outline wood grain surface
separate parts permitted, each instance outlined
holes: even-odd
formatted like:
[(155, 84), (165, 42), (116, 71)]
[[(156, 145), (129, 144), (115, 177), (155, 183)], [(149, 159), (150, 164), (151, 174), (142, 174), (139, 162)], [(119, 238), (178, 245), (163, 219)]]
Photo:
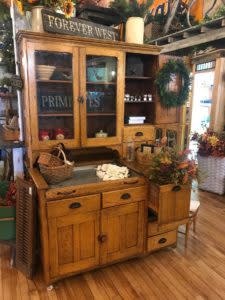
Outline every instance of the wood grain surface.
[(21, 273), (14, 269), (10, 269), (10, 254), (9, 247), (4, 245), (0, 245), (0, 300), (25, 300), (29, 299), (36, 300), (56, 300), (95, 299), (99, 300), (112, 299), (196, 299), (225, 299), (225, 238), (224, 229), (225, 197), (214, 195), (209, 193), (196, 191), (191, 197), (200, 199), (201, 205), (197, 222), (197, 230), (195, 235), (191, 229), (190, 237), (187, 250), (184, 246), (184, 236), (179, 234), (177, 249), (170, 248), (156, 252), (144, 258), (135, 259), (115, 265), (62, 280), (55, 284), (55, 289), (51, 291), (47, 291), (41, 273), (38, 273), (33, 281), (26, 279)]

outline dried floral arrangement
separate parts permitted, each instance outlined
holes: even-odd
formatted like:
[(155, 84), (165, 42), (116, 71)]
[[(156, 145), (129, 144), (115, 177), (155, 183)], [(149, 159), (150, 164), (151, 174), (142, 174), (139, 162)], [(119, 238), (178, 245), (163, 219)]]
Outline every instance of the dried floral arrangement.
[(69, 18), (73, 16), (75, 9), (75, 1), (73, 0), (65, 0), (67, 1), (61, 0), (15, 0), (15, 2), (18, 8), (19, 12), (23, 15), (26, 11), (30, 11), (34, 6), (44, 6), (45, 8), (49, 8), (55, 10), (61, 10), (64, 14), (66, 18)]
[(225, 135), (223, 134), (216, 133), (212, 131), (208, 130), (208, 131), (202, 134), (199, 134), (196, 132), (193, 134), (191, 140), (193, 141), (197, 141), (198, 143), (198, 154), (202, 156), (204, 156), (225, 157)]
[(197, 178), (197, 169), (196, 164), (194, 160), (188, 158), (188, 154), (190, 154), (190, 150), (178, 151), (177, 149), (168, 147), (162, 147), (161, 151), (153, 157), (151, 166), (150, 175), (150, 180), (160, 185), (172, 184), (181, 185), (186, 184), (190, 184), (192, 180)]

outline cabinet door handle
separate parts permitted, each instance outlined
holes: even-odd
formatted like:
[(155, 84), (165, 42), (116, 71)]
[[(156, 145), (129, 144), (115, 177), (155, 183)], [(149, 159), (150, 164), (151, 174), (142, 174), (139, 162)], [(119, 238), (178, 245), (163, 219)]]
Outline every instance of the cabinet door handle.
[(71, 209), (75, 209), (81, 207), (81, 204), (78, 202), (74, 202), (70, 204), (69, 207)]
[(172, 191), (176, 192), (181, 190), (181, 187), (178, 185), (177, 185), (173, 187)]
[(107, 235), (103, 234), (100, 234), (98, 237), (98, 241), (101, 243), (105, 242), (107, 239)]
[(72, 194), (76, 192), (76, 190), (74, 190), (70, 191), (58, 192), (57, 191), (57, 195), (63, 195), (64, 196)]
[(139, 137), (144, 135), (143, 132), (137, 132), (136, 131), (135, 136)]
[(131, 195), (129, 193), (125, 193), (121, 195), (121, 199), (127, 200), (127, 199), (131, 198)]
[(162, 238), (158, 241), (159, 244), (163, 244), (168, 240), (166, 238)]
[(78, 102), (82, 104), (84, 103), (84, 97), (83, 96), (79, 96), (78, 98)]

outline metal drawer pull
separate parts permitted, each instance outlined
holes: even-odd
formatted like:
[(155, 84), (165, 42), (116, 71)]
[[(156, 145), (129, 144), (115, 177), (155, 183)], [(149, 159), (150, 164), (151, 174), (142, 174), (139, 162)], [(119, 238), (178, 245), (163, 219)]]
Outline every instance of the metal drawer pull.
[(178, 185), (177, 185), (173, 187), (174, 188), (171, 190), (176, 192), (181, 190), (181, 187)]
[(107, 235), (103, 234), (100, 234), (98, 237), (98, 241), (102, 243), (106, 241), (107, 239)]
[(131, 198), (131, 195), (129, 193), (125, 193), (121, 195), (121, 199), (125, 199), (124, 200)]
[(139, 137), (137, 136), (143, 136), (144, 135), (143, 132), (136, 132), (135, 135), (135, 136)]
[(73, 191), (58, 192), (57, 191), (57, 195), (68, 195), (72, 194), (76, 192), (76, 190), (71, 190)]
[(74, 202), (70, 204), (69, 207), (71, 209), (75, 209), (81, 207), (81, 204), (78, 202)]
[(163, 244), (168, 240), (166, 238), (162, 238), (158, 241), (159, 244)]

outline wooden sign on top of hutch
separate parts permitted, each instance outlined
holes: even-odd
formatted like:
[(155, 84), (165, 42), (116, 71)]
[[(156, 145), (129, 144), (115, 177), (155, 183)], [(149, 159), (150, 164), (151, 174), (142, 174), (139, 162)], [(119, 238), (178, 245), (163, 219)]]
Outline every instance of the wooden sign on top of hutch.
[(107, 40), (119, 40), (119, 33), (118, 29), (84, 20), (76, 18), (66, 19), (63, 14), (56, 13), (50, 10), (42, 10), (42, 14), (43, 24), (44, 30), (48, 32), (66, 34), (85, 37), (88, 38), (95, 38)]

